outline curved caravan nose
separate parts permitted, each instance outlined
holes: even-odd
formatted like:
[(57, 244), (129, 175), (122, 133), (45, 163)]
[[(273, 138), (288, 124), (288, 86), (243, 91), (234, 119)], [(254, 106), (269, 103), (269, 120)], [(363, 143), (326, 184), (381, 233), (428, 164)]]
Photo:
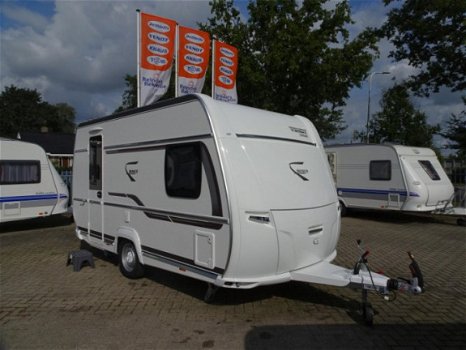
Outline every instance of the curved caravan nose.
[(53, 165), (49, 159), (49, 164), (55, 185), (57, 193), (57, 202), (55, 206), (52, 211), (52, 214), (57, 214), (64, 213), (68, 211), (69, 196), (69, 191), (67, 186), (61, 177), (58, 173)]
[(338, 218), (338, 203), (332, 203), (323, 207), (297, 210), (273, 210), (272, 214), (276, 226), (279, 249), (279, 256), (278, 273), (296, 270), (319, 262), (323, 260), (332, 260), (336, 253), (336, 246), (339, 238), (340, 230), (340, 221)]

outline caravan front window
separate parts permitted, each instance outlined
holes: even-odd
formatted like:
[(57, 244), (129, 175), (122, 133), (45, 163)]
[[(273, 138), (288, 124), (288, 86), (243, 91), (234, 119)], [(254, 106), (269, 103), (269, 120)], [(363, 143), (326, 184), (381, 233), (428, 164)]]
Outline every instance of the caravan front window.
[(40, 166), (40, 162), (33, 160), (5, 160), (0, 162), (0, 185), (27, 184), (40, 183), (41, 179)]
[(370, 180), (387, 181), (391, 180), (391, 161), (389, 160), (376, 160), (374, 161), (370, 161)]
[(201, 167), (201, 151), (199, 143), (191, 143), (187, 144), (183, 144), (167, 146), (166, 148), (165, 167), (165, 179), (166, 191), (169, 196), (173, 197), (190, 198), (195, 199), (199, 197), (201, 192), (201, 182), (202, 178)]
[(419, 160), (418, 162), (424, 170), (429, 176), (432, 180), (436, 181), (440, 180), (440, 176), (439, 175), (435, 169), (430, 161), (426, 160)]

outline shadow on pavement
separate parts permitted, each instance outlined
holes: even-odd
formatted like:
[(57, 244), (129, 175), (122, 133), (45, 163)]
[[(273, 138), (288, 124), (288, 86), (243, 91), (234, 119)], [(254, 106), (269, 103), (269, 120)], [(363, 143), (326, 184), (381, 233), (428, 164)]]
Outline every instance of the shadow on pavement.
[(255, 327), (246, 334), (244, 348), (254, 350), (266, 349), (270, 350), (278, 349), (389, 349), (465, 349), (465, 323), (462, 324), (442, 324), (390, 325), (378, 324), (372, 328), (356, 325), (311, 325), (261, 326)]
[[(285, 299), (305, 302), (311, 304), (327, 306), (344, 310), (350, 318), (357, 323), (362, 325), (366, 323), (361, 315), (360, 290), (355, 290), (353, 297), (349, 298), (334, 295), (306, 283), (292, 281), (285, 283), (259, 287), (250, 289), (241, 289), (219, 288), (218, 289), (214, 298), (209, 304), (214, 305), (240, 305), (269, 299), (277, 297)], [(205, 294), (207, 290), (207, 283), (205, 282), (171, 272), (148, 266), (145, 266), (145, 273), (144, 278), (190, 296), (203, 302)], [(118, 264), (118, 258), (116, 254), (107, 253), (92, 247), (82, 240), (80, 249), (86, 249), (92, 252), (95, 258), (107, 261), (112, 264), (117, 268)], [(377, 316), (378, 313), (376, 308), (374, 311)], [(123, 274), (120, 278), (124, 279)]]
[(363, 220), (368, 220), (396, 224), (418, 223), (419, 224), (433, 224), (431, 223), (457, 225), (455, 217), (442, 216), (438, 215), (434, 215), (427, 213), (411, 213), (395, 211), (369, 210), (355, 209), (349, 209), (347, 212), (346, 217), (355, 218)]
[[(251, 289), (239, 289), (219, 288), (213, 300), (208, 304), (222, 306), (241, 305), (269, 299), (276, 297), (285, 299), (305, 302), (310, 304), (321, 305), (343, 309), (351, 319), (361, 325), (366, 324), (361, 314), (360, 291), (354, 291), (354, 298), (347, 298), (328, 293), (307, 283), (293, 282), (259, 287)], [(145, 278), (190, 296), (204, 302), (204, 297), (207, 290), (207, 283), (170, 272), (150, 267), (145, 267)], [(373, 311), (378, 314), (377, 310)]]
[(39, 218), (30, 219), (0, 223), (0, 234), (3, 233), (23, 231), (38, 229), (50, 228), (64, 226), (70, 226), (73, 222), (72, 216), (68, 214), (63, 214), (61, 215), (55, 215)]

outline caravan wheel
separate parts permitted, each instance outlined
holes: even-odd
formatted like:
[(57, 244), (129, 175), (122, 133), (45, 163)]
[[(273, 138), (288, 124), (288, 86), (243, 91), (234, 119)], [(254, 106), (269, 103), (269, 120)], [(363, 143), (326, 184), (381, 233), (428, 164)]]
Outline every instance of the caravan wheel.
[(139, 261), (136, 250), (132, 242), (128, 241), (123, 241), (120, 247), (119, 252), (119, 265), (121, 273), (125, 276), (129, 278), (134, 279), (142, 277), (144, 273), (143, 265)]

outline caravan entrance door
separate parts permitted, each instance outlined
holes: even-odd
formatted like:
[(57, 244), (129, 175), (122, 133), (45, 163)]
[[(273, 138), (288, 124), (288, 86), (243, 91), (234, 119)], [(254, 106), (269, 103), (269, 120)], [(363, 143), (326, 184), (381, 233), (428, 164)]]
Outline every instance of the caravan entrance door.
[(102, 142), (102, 135), (90, 137), (89, 144), (89, 206), (88, 204), (89, 212), (89, 230), (90, 240), (95, 242), (102, 243), (103, 239), (103, 184), (102, 177), (103, 173), (102, 150), (103, 147)]

